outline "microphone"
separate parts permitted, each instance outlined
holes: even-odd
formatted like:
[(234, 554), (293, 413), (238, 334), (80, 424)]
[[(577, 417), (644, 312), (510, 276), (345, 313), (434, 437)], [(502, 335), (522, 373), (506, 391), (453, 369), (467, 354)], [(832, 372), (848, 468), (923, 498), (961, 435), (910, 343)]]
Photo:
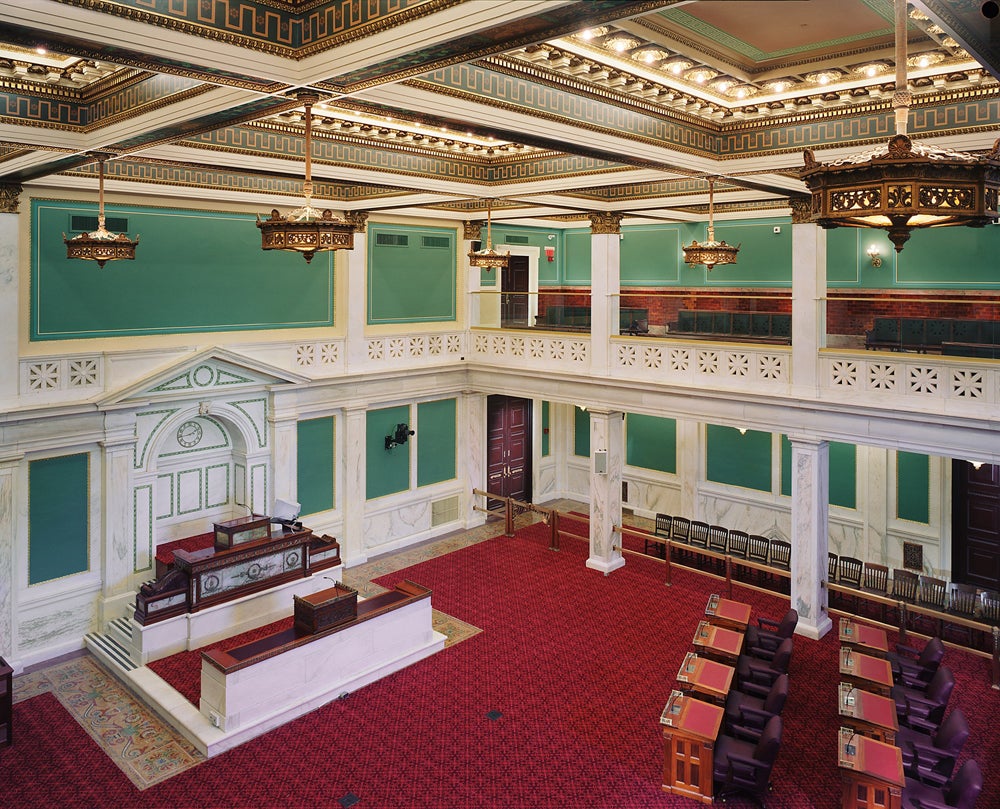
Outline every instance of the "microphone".
[[(855, 703), (855, 699), (854, 695), (857, 690), (857, 685), (850, 685), (846, 683), (842, 685), (843, 703), (845, 707), (852, 707)], [(849, 685), (848, 689), (844, 691), (844, 687)]]

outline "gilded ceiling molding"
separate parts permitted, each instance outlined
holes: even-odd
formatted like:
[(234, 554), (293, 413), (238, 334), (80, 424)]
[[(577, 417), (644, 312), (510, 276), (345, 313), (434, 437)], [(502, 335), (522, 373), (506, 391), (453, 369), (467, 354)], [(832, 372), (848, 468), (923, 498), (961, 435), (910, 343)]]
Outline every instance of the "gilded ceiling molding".
[(6, 213), (19, 214), (19, 197), (24, 188), (18, 183), (0, 183), (0, 213)]
[(481, 220), (475, 221), (469, 221), (467, 220), (463, 222), (463, 239), (466, 240), (476, 241), (481, 240), (481, 232), (485, 222)]
[(616, 235), (621, 233), (620, 223), (625, 214), (618, 212), (586, 212), (591, 224), (591, 235)]

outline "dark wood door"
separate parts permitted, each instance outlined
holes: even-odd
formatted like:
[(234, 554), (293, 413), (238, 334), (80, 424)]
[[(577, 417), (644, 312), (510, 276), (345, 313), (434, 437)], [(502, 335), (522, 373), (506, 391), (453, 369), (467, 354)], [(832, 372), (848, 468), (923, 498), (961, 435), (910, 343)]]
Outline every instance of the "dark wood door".
[(531, 496), (531, 400), (500, 395), (491, 395), (487, 401), (487, 490), (493, 493), (530, 503)]
[(528, 320), (529, 262), (527, 256), (517, 256), (511, 255), (508, 267), (502, 270), (501, 279), (501, 325), (510, 327), (529, 326)]
[(995, 591), (1000, 589), (1000, 466), (984, 464), (977, 470), (968, 462), (956, 459), (953, 463), (953, 490), (952, 579), (956, 581)]

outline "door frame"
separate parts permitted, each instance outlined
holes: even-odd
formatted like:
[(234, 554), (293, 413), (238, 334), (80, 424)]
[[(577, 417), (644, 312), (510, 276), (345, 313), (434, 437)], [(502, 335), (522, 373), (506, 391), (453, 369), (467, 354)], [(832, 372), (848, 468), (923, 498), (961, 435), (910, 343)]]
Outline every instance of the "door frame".
[[(539, 266), (540, 248), (526, 245), (514, 245), (504, 244), (502, 247), (509, 251), (512, 256), (524, 256), (528, 258), (528, 306), (527, 319), (529, 327), (533, 326), (538, 313)], [(497, 284), (498, 291), (502, 295), (503, 291), (502, 284), (502, 273), (498, 273)], [(499, 250), (500, 246), (494, 246)]]

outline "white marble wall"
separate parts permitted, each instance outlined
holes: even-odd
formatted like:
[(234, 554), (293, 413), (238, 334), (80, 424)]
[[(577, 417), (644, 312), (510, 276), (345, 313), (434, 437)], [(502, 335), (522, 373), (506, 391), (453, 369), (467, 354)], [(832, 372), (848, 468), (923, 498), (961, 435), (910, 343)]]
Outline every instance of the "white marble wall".
[(19, 375), (18, 369), (19, 299), (19, 243), (18, 230), (20, 222), (20, 213), (0, 213), (0, 364), (0, 401), (11, 400), (17, 396)]
[(482, 512), (472, 510), (477, 499), (472, 492), (473, 488), (486, 489), (486, 440), (487, 396), (483, 393), (463, 392), (459, 400), (457, 434), (463, 438), (458, 444), (459, 460), (458, 479), (465, 481), (466, 485), (462, 493), (462, 506), (459, 512), (465, 516), (466, 524), (470, 527), (484, 523), (487, 516)]
[(829, 443), (797, 437), (790, 437), (792, 449), (791, 463), (793, 536), (791, 558), (791, 604), (799, 613), (798, 631), (815, 638), (822, 637), (832, 626), (826, 611), (826, 591), (823, 587), (827, 566), (827, 534), (829, 502)]
[(624, 440), (623, 413), (615, 411), (590, 411), (590, 442), (591, 456), (589, 497), (590, 535), (590, 554), (586, 563), (588, 567), (606, 574), (624, 565), (624, 559), (620, 550), (614, 550), (614, 546), (620, 545), (620, 536), (613, 532), (613, 526), (621, 524), (622, 509), (621, 496), (621, 484), (624, 465)]
[(343, 449), (338, 466), (338, 478), (342, 483), (338, 488), (338, 499), (343, 516), (343, 534), (339, 539), (342, 559), (347, 567), (367, 561), (365, 542), (364, 509), (357, 506), (366, 502), (366, 459), (365, 446), (367, 431), (366, 407), (361, 406), (345, 408), (343, 422)]

